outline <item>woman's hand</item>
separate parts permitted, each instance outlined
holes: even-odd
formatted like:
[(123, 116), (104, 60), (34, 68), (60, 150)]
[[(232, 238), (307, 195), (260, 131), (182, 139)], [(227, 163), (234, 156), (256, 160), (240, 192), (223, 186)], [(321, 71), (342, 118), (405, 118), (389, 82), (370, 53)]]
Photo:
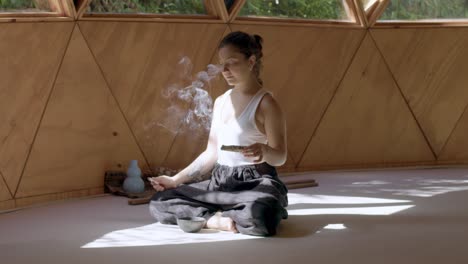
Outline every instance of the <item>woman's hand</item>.
[(259, 143), (255, 143), (251, 145), (244, 148), (242, 152), (243, 153), (245, 157), (249, 157), (254, 158), (254, 162), (259, 162), (263, 161), (265, 153), (266, 153), (266, 147), (268, 147), (264, 144)]
[(168, 189), (172, 189), (177, 187), (177, 184), (173, 177), (162, 175), (164, 176), (152, 177), (148, 178), (153, 187), (156, 191), (163, 191)]

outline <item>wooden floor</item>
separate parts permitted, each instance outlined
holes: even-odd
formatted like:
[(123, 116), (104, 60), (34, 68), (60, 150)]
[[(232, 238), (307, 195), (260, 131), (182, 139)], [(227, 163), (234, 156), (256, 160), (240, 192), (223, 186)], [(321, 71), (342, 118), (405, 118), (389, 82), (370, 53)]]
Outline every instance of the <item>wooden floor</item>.
[(0, 260), (2, 264), (25, 263), (139, 263), (223, 263), (303, 263), (348, 263), (371, 264), (394, 263), (468, 263), (468, 168), (444, 169), (332, 172), (306, 174), (301, 177), (311, 177), (319, 181), (320, 187), (290, 190), (289, 218), (281, 224), (278, 235), (270, 238), (261, 238), (208, 230), (194, 234), (183, 233), (177, 226), (168, 226), (155, 223), (149, 214), (147, 205), (129, 206), (125, 198), (109, 196), (61, 202), (0, 214)]

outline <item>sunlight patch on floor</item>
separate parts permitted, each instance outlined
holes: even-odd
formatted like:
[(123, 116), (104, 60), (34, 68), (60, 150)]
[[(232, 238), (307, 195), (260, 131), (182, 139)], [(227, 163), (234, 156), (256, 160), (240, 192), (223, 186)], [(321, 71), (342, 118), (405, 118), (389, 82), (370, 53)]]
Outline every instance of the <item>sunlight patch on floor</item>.
[(135, 228), (120, 230), (111, 232), (98, 239), (83, 246), (80, 248), (97, 248), (120, 247), (150, 246), (176, 244), (200, 243), (207, 242), (214, 242), (238, 240), (253, 239), (260, 239), (261, 237), (250, 236), (237, 233), (227, 232), (207, 229), (203, 229), (197, 233), (186, 233), (180, 229), (177, 225), (166, 225), (159, 223), (152, 224)]

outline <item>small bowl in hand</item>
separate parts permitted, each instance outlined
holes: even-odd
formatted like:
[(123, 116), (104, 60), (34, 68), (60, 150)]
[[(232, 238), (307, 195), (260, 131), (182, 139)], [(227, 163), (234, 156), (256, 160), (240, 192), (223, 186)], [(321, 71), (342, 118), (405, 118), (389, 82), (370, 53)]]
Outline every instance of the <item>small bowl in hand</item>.
[(178, 218), (177, 221), (178, 226), (185, 232), (191, 233), (195, 233), (200, 231), (205, 225), (206, 221), (206, 219), (201, 217), (187, 217), (183, 218)]

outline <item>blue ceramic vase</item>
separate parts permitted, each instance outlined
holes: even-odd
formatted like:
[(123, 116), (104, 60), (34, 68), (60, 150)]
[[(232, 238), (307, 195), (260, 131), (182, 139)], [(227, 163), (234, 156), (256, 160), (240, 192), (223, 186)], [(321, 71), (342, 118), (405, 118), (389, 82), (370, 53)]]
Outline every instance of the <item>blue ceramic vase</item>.
[(127, 170), (127, 176), (124, 181), (123, 186), (123, 188), (126, 192), (131, 193), (140, 193), (144, 191), (145, 187), (144, 181), (141, 177), (142, 173), (140, 168), (138, 166), (138, 161), (136, 160), (131, 160), (129, 166)]

